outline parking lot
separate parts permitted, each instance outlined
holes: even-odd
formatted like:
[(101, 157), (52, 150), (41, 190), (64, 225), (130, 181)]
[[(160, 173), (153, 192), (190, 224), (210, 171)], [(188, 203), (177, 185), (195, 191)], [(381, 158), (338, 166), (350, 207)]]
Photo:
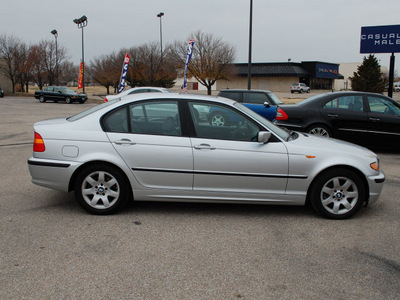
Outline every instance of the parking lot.
[(26, 159), (32, 155), (33, 123), (43, 119), (71, 115), (97, 104), (40, 103), (33, 98), (6, 97), (0, 99), (0, 154), (1, 160), (0, 185), (1, 189), (0, 204), (0, 299), (323, 299), (399, 299), (400, 288), (400, 149), (393, 149), (380, 153), (381, 165), (387, 177), (380, 200), (372, 206), (363, 209), (352, 219), (341, 221), (326, 220), (315, 215), (311, 208), (255, 205), (151, 203), (136, 203), (130, 205), (117, 215), (107, 216), (89, 215), (78, 206), (73, 195), (36, 186), (31, 183)]

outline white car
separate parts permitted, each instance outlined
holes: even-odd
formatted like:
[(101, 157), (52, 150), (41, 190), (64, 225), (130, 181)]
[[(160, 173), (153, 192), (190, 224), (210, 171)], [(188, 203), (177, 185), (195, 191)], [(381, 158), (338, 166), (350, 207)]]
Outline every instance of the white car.
[(303, 83), (293, 83), (290, 87), (291, 94), (292, 93), (296, 92), (301, 93), (305, 92), (310, 93), (310, 87)]
[[(288, 132), (276, 126), (238, 102), (221, 97), (170, 93), (144, 93), (128, 96), (95, 106), (72, 117), (40, 121), (34, 125), (35, 134), (32, 157), (28, 161), (32, 182), (38, 185), (68, 192), (74, 190), (78, 202), (88, 212), (96, 214), (113, 214), (128, 201), (160, 201), (264, 204), (301, 205), (310, 203), (317, 213), (331, 219), (344, 219), (352, 216), (366, 204), (377, 202), (386, 176), (379, 167), (379, 157), (367, 149), (342, 141), (296, 132)], [(223, 110), (235, 121), (221, 126), (214, 126), (208, 122), (209, 116), (217, 110)]]
[(153, 92), (168, 93), (172, 92), (170, 90), (166, 88), (156, 87), (135, 87), (137, 88), (132, 88), (124, 91), (116, 95), (107, 95), (104, 102), (107, 102), (111, 100), (119, 98), (125, 96), (133, 94), (144, 93)]

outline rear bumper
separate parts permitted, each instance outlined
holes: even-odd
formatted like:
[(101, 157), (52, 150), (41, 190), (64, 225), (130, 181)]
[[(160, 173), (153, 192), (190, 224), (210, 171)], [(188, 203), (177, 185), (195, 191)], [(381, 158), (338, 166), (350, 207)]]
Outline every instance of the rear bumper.
[(32, 178), (32, 183), (41, 186), (58, 190), (65, 191), (69, 191), (69, 186), (71, 178), (74, 172), (81, 164), (76, 162), (66, 161), (47, 160), (31, 157), (28, 161), (28, 166), (30, 174)]

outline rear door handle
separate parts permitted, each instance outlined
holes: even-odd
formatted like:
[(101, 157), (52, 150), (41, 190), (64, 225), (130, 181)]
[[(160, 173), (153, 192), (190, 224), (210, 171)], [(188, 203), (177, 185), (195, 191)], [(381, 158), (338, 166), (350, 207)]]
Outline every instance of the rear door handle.
[(217, 148), (213, 147), (212, 147), (208, 144), (202, 144), (194, 146), (195, 149), (202, 150), (214, 150)]
[(122, 139), (114, 142), (116, 143), (114, 144), (121, 145), (133, 145), (137, 144), (128, 139)]
[(373, 122), (380, 122), (380, 120), (381, 119), (377, 118), (370, 117), (369, 120), (371, 120)]

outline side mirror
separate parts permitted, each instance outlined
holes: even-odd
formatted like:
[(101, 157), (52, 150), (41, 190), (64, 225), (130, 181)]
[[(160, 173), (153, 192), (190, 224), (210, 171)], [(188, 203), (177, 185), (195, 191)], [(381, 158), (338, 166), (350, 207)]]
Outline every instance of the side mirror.
[(260, 143), (264, 144), (268, 142), (271, 136), (271, 132), (264, 131), (260, 131), (258, 134), (257, 141)]
[(269, 106), (271, 105), (267, 102), (264, 102), (264, 106), (267, 108), (271, 107)]

